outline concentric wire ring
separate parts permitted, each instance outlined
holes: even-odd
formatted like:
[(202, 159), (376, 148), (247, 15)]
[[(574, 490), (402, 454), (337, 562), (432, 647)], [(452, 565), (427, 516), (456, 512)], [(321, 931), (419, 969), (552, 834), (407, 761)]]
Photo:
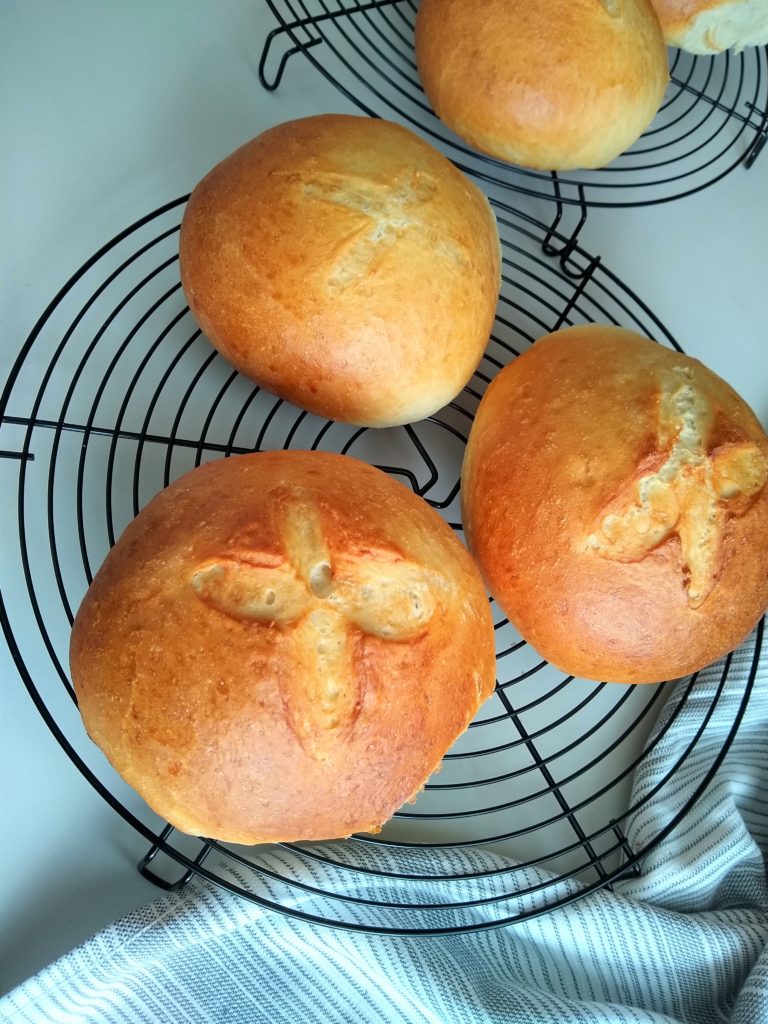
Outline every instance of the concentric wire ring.
[[(463, 447), (478, 400), (497, 370), (542, 334), (565, 324), (594, 321), (620, 323), (674, 347), (674, 340), (646, 306), (605, 267), (577, 246), (571, 254), (581, 276), (571, 279), (541, 249), (546, 227), (500, 203), (497, 212), (502, 239), (503, 283), (496, 324), (485, 358), (464, 392), (440, 414), (412, 426), (374, 432), (318, 419), (266, 393), (232, 370), (208, 345), (186, 307), (178, 280), (177, 247), (182, 198), (155, 211), (114, 237), (75, 274), (49, 305), (22, 349), (0, 398), (0, 415), (7, 458), (0, 466), (14, 477), (17, 505), (4, 526), (20, 539), (16, 571), (3, 586), (2, 622), (16, 665), (42, 715), (70, 757), (105, 799), (154, 846), (188, 869), (266, 907), (345, 928), (403, 934), (467, 931), (519, 920), (568, 903), (636, 866), (654, 843), (633, 849), (626, 827), (689, 758), (706, 723), (735, 686), (738, 705), (723, 757), (743, 713), (760, 653), (762, 630), (753, 639), (751, 673), (743, 684), (734, 678), (728, 657), (711, 685), (691, 679), (682, 698), (645, 747), (647, 737), (667, 694), (667, 687), (620, 687), (565, 678), (528, 647), (495, 608), (499, 676), (496, 694), (448, 755), (414, 807), (405, 807), (379, 836), (358, 836), (339, 844), (301, 844), (245, 849), (185, 838), (160, 823), (105, 762), (83, 733), (66, 667), (69, 628), (82, 595), (116, 536), (153, 494), (201, 461), (262, 449), (297, 448), (350, 452), (397, 475), (459, 530), (458, 483)], [(671, 770), (653, 789), (630, 801), (631, 776), (661, 744), (695, 693), (700, 727)]]

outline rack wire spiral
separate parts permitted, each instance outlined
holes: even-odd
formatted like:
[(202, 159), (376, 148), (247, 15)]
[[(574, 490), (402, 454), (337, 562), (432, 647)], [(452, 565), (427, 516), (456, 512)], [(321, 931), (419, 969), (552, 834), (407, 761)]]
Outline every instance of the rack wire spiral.
[(670, 83), (658, 115), (643, 136), (611, 165), (596, 171), (556, 174), (517, 167), (478, 153), (463, 142), (435, 117), (422, 89), (415, 60), (414, 33), (417, 0), (267, 0), (278, 25), (265, 40), (259, 71), (262, 84), (269, 90), (278, 88), (290, 57), (300, 52), (353, 103), (370, 115), (389, 117), (419, 131), (488, 190), (498, 188), (556, 202), (560, 211), (566, 205), (613, 207), (648, 205), (680, 198), (708, 187), (738, 167), (752, 167), (768, 138), (768, 47), (752, 47), (740, 53), (701, 57), (670, 49)]
[[(23, 347), (0, 396), (0, 470), (5, 494), (17, 496), (2, 507), (5, 536), (18, 537), (18, 549), (3, 584), (0, 618), (20, 676), (54, 735), (93, 786), (151, 845), (140, 869), (168, 889), (182, 884), (194, 873), (282, 913), (344, 928), (402, 934), (455, 932), (490, 927), (543, 913), (632, 871), (703, 790), (727, 751), (747, 702), (761, 651), (762, 624), (748, 645), (752, 669), (743, 683), (735, 678), (727, 658), (707, 687), (687, 680), (682, 701), (645, 745), (669, 688), (615, 686), (567, 678), (541, 660), (494, 607), (498, 654), (498, 689), (416, 802), (401, 811), (379, 836), (358, 836), (344, 842), (239, 848), (180, 835), (160, 821), (114, 772), (83, 732), (66, 666), (70, 623), (89, 582), (120, 531), (155, 493), (182, 473), (205, 460), (282, 447), (350, 452), (393, 473), (429, 502), (459, 531), (458, 484), (463, 447), (477, 402), (497, 370), (544, 333), (568, 324), (593, 321), (620, 323), (676, 348), (673, 337), (635, 294), (577, 244), (571, 253), (579, 278), (570, 277), (540, 250), (545, 237), (555, 249), (566, 240), (529, 216), (497, 204), (503, 256), (503, 284), (495, 329), (485, 357), (468, 387), (450, 406), (421, 424), (376, 432), (315, 418), (264, 392), (233, 371), (202, 337), (185, 304), (178, 276), (178, 229), (186, 196), (148, 214), (112, 239), (78, 270), (49, 304)], [(633, 846), (628, 825), (683, 766), (727, 690), (739, 704), (728, 739), (691, 800), (654, 839)], [(694, 691), (699, 729), (653, 792), (631, 796), (632, 772), (652, 754)], [(155, 871), (159, 851), (183, 872), (171, 883)]]

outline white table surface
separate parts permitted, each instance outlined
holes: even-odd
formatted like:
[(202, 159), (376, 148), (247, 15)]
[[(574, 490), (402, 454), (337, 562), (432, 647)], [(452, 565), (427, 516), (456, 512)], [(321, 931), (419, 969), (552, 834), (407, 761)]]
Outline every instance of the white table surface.
[[(277, 94), (263, 91), (256, 75), (262, 40), (274, 22), (263, 0), (134, 0), (123, 3), (88, 0), (4, 0), (0, 49), (0, 129), (2, 173), (0, 307), (0, 383), (38, 315), (68, 276), (102, 243), (141, 214), (189, 190), (218, 159), (266, 127), (295, 115), (355, 109), (301, 57), (294, 58)], [(155, 897), (158, 891), (134, 870), (147, 845), (84, 781), (48, 732), (21, 683), (1, 640), (2, 707), (0, 725), (1, 813), (4, 840), (0, 876), (0, 992), (6, 990), (117, 917)], [(739, 169), (714, 187), (680, 202), (639, 210), (591, 212), (581, 240), (642, 297), (690, 353), (699, 357), (738, 389), (768, 426), (768, 339), (766, 303), (768, 288), (768, 151), (750, 172)], [(0, 541), (0, 550), (17, 542), (10, 534)]]

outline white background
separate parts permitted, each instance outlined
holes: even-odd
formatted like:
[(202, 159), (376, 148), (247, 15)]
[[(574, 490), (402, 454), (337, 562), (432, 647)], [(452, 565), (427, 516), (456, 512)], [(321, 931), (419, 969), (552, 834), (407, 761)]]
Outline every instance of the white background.
[[(2, 170), (0, 308), (1, 382), (40, 312), (69, 275), (109, 237), (144, 213), (190, 190), (215, 161), (269, 125), (301, 114), (354, 109), (301, 57), (294, 58), (276, 95), (262, 90), (256, 74), (263, 38), (273, 24), (264, 0), (132, 0), (124, 3), (81, 0), (3, 0), (0, 48), (0, 139)], [(0, 640), (2, 687), (1, 741), (3, 857), (0, 875), (0, 989), (4, 991), (113, 919), (158, 894), (134, 869), (146, 845), (90, 788), (59, 749), (29, 699)], [(739, 169), (711, 189), (679, 202), (642, 210), (592, 212), (581, 240), (642, 297), (690, 353), (699, 357), (736, 387), (768, 425), (768, 331), (766, 325), (768, 273), (768, 149), (750, 173)], [(11, 533), (0, 540), (6, 551), (17, 541)], [(3, 506), (10, 507), (14, 495), (2, 494)]]

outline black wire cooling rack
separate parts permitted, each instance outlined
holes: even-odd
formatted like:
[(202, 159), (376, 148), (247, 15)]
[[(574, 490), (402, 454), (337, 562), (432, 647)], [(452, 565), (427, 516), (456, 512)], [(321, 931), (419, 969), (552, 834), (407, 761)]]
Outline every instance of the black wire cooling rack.
[[(609, 166), (597, 171), (564, 174), (544, 173), (507, 164), (472, 150), (435, 117), (421, 87), (414, 54), (414, 24), (418, 5), (416, 0), (266, 0), (278, 24), (265, 41), (259, 68), (261, 83), (268, 89), (277, 89), (291, 57), (300, 52), (350, 100), (371, 116), (386, 116), (417, 129), (463, 169), (482, 182), (487, 191), (499, 188), (556, 202), (559, 222), (565, 206), (579, 206), (583, 215), (589, 206), (615, 207), (657, 204), (689, 195), (711, 185), (738, 167), (751, 168), (768, 139), (768, 48), (749, 48), (737, 55), (726, 53), (709, 57), (694, 56), (670, 49), (670, 83), (657, 117), (641, 139)], [(584, 221), (576, 221), (575, 235)]]
[[(403, 934), (458, 932), (490, 927), (540, 914), (634, 871), (651, 848), (677, 823), (708, 783), (731, 743), (749, 696), (761, 650), (762, 624), (744, 650), (748, 672), (733, 672), (730, 656), (704, 680), (692, 676), (666, 705), (669, 686), (619, 686), (567, 678), (539, 658), (494, 607), (498, 655), (498, 689), (414, 805), (402, 809), (379, 836), (362, 835), (340, 843), (316, 843), (237, 848), (181, 835), (158, 819), (111, 768), (83, 731), (66, 667), (71, 619), (93, 575), (124, 526), (157, 491), (199, 462), (262, 449), (297, 448), (350, 452), (400, 477), (460, 530), (458, 496), (461, 456), (477, 402), (495, 372), (542, 334), (568, 324), (594, 321), (620, 323), (676, 348), (676, 342), (654, 315), (601, 261), (574, 244), (570, 253), (578, 278), (565, 275), (557, 260), (541, 252), (543, 239), (554, 252), (568, 241), (525, 214), (497, 206), (503, 253), (503, 284), (493, 336), (481, 365), (465, 391), (440, 414), (413, 426), (371, 432), (319, 419), (265, 393), (230, 368), (201, 335), (183, 299), (176, 253), (184, 197), (149, 214), (113, 238), (77, 271), (47, 307), (24, 345), (0, 396), (2, 517), (9, 555), (0, 608), (5, 636), (22, 680), (53, 734), (88, 781), (150, 844), (140, 870), (168, 889), (180, 886), (195, 873), (262, 905), (304, 919), (356, 930)], [(633, 825), (652, 801), (664, 801), (673, 779), (697, 752), (698, 738), (725, 699), (733, 706), (732, 725), (719, 755), (705, 770), (699, 787), (652, 838), (638, 840)], [(670, 769), (649, 788), (632, 790), (633, 775), (653, 760), (678, 716), (687, 716), (690, 739), (677, 748)], [(168, 868), (182, 877), (168, 881)]]

